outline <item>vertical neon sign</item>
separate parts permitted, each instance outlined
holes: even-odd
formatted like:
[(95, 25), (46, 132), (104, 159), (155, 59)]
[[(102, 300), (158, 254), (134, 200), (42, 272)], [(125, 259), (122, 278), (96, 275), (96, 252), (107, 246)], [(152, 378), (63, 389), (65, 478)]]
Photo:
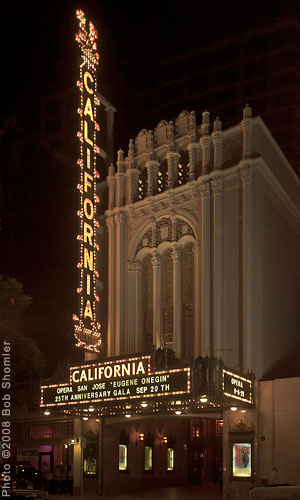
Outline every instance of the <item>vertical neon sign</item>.
[(74, 327), (74, 335), (77, 341), (76, 345), (93, 352), (100, 352), (101, 340), (100, 324), (96, 320), (96, 302), (100, 302), (96, 290), (96, 280), (99, 276), (96, 266), (96, 252), (100, 249), (96, 241), (96, 232), (99, 224), (96, 218), (96, 203), (100, 201), (96, 194), (96, 179), (100, 177), (96, 169), (96, 156), (99, 151), (96, 141), (96, 131), (101, 130), (96, 120), (96, 107), (101, 104), (96, 94), (97, 88), (96, 73), (99, 57), (97, 50), (97, 32), (91, 21), (86, 28), (86, 19), (82, 10), (76, 10), (76, 16), (79, 22), (79, 28), (75, 38), (79, 45), (81, 53), (80, 74), (77, 83), (80, 93), (80, 106), (77, 110), (80, 117), (80, 131), (76, 132), (80, 143), (80, 156), (77, 162), (80, 172), (77, 188), (80, 193), (80, 208), (77, 213), (80, 221), (80, 231), (77, 237), (79, 244), (79, 261), (77, 265), (79, 272), (79, 286), (77, 290), (79, 297), (79, 317), (73, 313)]

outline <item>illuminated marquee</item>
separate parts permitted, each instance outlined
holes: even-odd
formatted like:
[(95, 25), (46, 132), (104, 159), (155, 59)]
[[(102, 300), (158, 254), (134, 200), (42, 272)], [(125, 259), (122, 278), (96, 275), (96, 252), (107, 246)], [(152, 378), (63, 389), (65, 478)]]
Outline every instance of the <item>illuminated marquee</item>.
[(253, 403), (253, 381), (230, 371), (223, 369), (223, 392), (225, 396), (248, 403)]
[(41, 407), (62, 406), (107, 402), (118, 402), (119, 400), (142, 399), (154, 397), (160, 397), (184, 394), (189, 394), (191, 389), (190, 374), (190, 367), (151, 372), (150, 356), (139, 357), (70, 367), (70, 382), (65, 384), (57, 384), (41, 387)]
[(81, 53), (80, 75), (77, 83), (80, 93), (80, 106), (77, 111), (80, 117), (80, 130), (77, 134), (80, 144), (80, 157), (77, 162), (80, 173), (77, 188), (80, 194), (80, 207), (77, 213), (80, 220), (80, 231), (77, 237), (80, 249), (80, 257), (77, 266), (79, 270), (79, 284), (77, 291), (80, 299), (79, 316), (73, 313), (74, 327), (74, 335), (77, 341), (76, 346), (95, 352), (100, 352), (101, 339), (100, 325), (96, 320), (96, 303), (100, 301), (96, 289), (96, 278), (100, 277), (96, 267), (96, 253), (99, 249), (96, 239), (96, 232), (99, 224), (96, 218), (96, 203), (100, 201), (96, 194), (96, 179), (100, 177), (96, 169), (96, 156), (99, 151), (96, 141), (96, 133), (100, 128), (96, 120), (96, 107), (100, 102), (97, 96), (96, 71), (99, 58), (96, 41), (98, 36), (94, 26), (90, 21), (87, 29), (85, 15), (81, 10), (77, 10), (76, 15), (79, 21), (79, 30), (75, 37), (79, 45)]

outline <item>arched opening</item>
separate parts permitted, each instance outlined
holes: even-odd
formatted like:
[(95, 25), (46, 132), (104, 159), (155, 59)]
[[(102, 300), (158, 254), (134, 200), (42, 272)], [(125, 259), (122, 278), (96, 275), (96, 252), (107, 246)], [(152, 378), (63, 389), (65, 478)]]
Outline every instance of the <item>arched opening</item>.
[(142, 343), (141, 347), (142, 351), (148, 351), (152, 350), (154, 342), (153, 341), (153, 273), (152, 258), (150, 254), (147, 254), (143, 260), (142, 265)]
[(166, 190), (167, 190), (168, 184), (168, 164), (166, 158), (162, 163), (159, 168), (158, 175), (158, 185), (157, 187), (158, 193), (162, 192)]
[(180, 160), (178, 166), (178, 185), (182, 185), (187, 183), (189, 178), (189, 156), (187, 151), (181, 151), (180, 154)]
[(138, 199), (140, 200), (144, 199), (147, 195), (148, 185), (147, 168), (144, 168), (141, 172), (139, 177), (138, 184)]
[(188, 243), (182, 248), (181, 265), (181, 292), (182, 314), (182, 358), (185, 360), (191, 360), (194, 356), (194, 243)]
[(168, 249), (162, 254), (161, 261), (161, 318), (162, 336), (163, 342), (165, 347), (172, 349), (173, 347), (173, 271), (172, 250)]

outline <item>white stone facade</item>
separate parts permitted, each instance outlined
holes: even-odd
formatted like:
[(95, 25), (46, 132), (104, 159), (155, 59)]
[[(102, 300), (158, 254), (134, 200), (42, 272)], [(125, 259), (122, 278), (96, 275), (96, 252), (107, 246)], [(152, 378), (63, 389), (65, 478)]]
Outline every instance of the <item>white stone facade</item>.
[(209, 112), (204, 112), (202, 124), (197, 125), (194, 112), (183, 111), (174, 123), (162, 121), (154, 131), (141, 130), (135, 141), (130, 140), (127, 156), (119, 149), (116, 167), (110, 166), (108, 178), (109, 202), (106, 217), (108, 233), (108, 321), (107, 356), (141, 352), (166, 345), (174, 349), (178, 358), (189, 360), (205, 354), (220, 356), (229, 367), (252, 371), (259, 379), (282, 354), (297, 341), (300, 319), (299, 297), (300, 293), (299, 257), (300, 253), (300, 184), (299, 180), (261, 119), (252, 117), (251, 107), (245, 106), (241, 123), (223, 132), (219, 118), (210, 126)]

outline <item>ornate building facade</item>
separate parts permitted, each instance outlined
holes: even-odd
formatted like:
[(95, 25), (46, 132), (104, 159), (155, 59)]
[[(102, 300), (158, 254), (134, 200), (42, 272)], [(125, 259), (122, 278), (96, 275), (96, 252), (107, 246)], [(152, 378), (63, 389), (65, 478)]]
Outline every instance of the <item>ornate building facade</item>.
[[(197, 125), (194, 112), (183, 111), (175, 122), (161, 121), (154, 131), (141, 130), (135, 141), (130, 140), (127, 156), (119, 149), (116, 167), (110, 166), (108, 175), (109, 203), (106, 218), (108, 233), (108, 323), (107, 356), (148, 351), (152, 348), (171, 347), (179, 359), (186, 361), (207, 355), (221, 356), (226, 365), (245, 371), (252, 369), (258, 379), (296, 342), (299, 317), (297, 303), (300, 290), (299, 274), (295, 269), (295, 260), (300, 248), (299, 215), (299, 180), (261, 119), (252, 117), (251, 107), (246, 105), (241, 123), (224, 131), (218, 118), (211, 125), (208, 111), (203, 113), (203, 122)], [(285, 335), (281, 332), (286, 322)]]
[[(282, 382), (259, 381), (298, 346), (300, 281), (299, 265), (300, 243), (300, 181), (260, 117), (253, 118), (251, 108), (246, 106), (240, 123), (224, 131), (218, 117), (211, 125), (208, 111), (204, 112), (202, 124), (196, 124), (195, 114), (184, 111), (174, 122), (161, 121), (153, 132), (142, 129), (135, 141), (130, 140), (127, 156), (119, 149), (116, 166), (110, 165), (107, 179), (108, 207), (105, 213), (107, 230), (97, 232), (103, 260), (107, 256), (107, 279), (105, 279), (105, 261), (99, 264), (103, 286), (102, 296), (107, 292), (107, 318), (101, 317), (104, 349), (101, 355), (87, 353), (84, 365), (69, 368), (71, 374), (61, 383), (42, 387), (41, 405), (48, 412), (61, 412), (74, 421), (74, 439), (66, 444), (73, 446), (72, 472), (74, 493), (114, 495), (131, 490), (183, 484), (222, 481), (224, 498), (245, 498), (251, 486), (265, 483), (272, 465), (281, 465), (287, 457), (294, 466), (284, 469), (287, 482), (296, 482), (300, 465), (294, 437), (284, 432), (284, 421), (293, 422), (299, 418), (299, 408), (290, 404), (299, 397), (299, 382), (289, 379)], [(258, 381), (253, 392), (253, 373)], [(103, 184), (98, 187), (100, 197)]]

